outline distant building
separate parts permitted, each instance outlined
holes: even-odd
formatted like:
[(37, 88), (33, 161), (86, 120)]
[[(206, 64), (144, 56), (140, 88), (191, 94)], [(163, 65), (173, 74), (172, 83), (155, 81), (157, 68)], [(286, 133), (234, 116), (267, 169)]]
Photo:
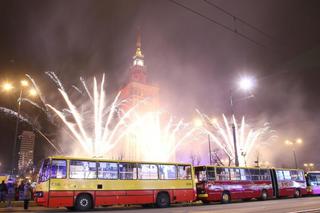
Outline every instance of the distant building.
[(19, 173), (25, 173), (33, 164), (34, 150), (35, 134), (31, 131), (23, 131), (21, 137), (21, 141), (20, 145), (19, 156), (18, 167)]

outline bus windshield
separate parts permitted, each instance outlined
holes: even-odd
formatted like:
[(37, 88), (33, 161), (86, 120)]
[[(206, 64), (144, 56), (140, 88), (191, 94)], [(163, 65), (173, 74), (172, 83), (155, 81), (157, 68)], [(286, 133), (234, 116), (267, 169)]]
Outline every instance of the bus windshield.
[(309, 173), (308, 176), (308, 184), (311, 186), (319, 186), (320, 184), (320, 173)]
[(40, 169), (39, 175), (38, 182), (44, 182), (48, 180), (50, 175), (50, 161), (51, 160), (48, 159), (44, 160)]

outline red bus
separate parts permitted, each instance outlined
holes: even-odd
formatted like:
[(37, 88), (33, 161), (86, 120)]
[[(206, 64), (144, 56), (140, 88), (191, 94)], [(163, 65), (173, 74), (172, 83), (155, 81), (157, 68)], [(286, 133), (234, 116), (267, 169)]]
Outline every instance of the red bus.
[(271, 169), (272, 178), (274, 193), (276, 197), (300, 197), (307, 194), (307, 189), (304, 171), (300, 169)]
[(198, 183), (196, 184), (198, 199), (205, 203), (220, 201), (223, 203), (228, 203), (232, 200), (242, 199), (245, 200), (249, 200), (253, 198), (264, 200), (275, 197), (290, 196), (298, 197), (302, 195), (306, 194), (306, 187), (302, 170), (275, 169), (259, 168), (229, 167), (208, 166), (195, 166), (195, 173)]

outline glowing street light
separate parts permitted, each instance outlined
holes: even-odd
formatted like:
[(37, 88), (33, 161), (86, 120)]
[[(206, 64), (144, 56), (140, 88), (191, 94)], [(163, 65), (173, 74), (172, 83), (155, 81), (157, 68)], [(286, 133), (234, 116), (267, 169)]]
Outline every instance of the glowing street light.
[(254, 78), (249, 76), (244, 76), (246, 77), (243, 77), (239, 80), (238, 85), (239, 83), (239, 88), (244, 91), (251, 91), (255, 86), (255, 80)]
[(26, 80), (21, 80), (20, 82), (21, 86), (26, 87), (29, 85), (28, 81)]
[[(242, 91), (249, 92), (255, 87), (256, 82), (254, 78), (249, 76), (245, 76), (240, 79), (238, 83), (238, 86)], [(239, 166), (238, 151), (237, 146), (237, 142), (235, 124), (233, 120), (232, 125), (232, 129), (234, 146), (235, 158), (235, 166)], [(234, 110), (233, 108), (234, 102), (233, 97), (232, 90), (230, 90), (230, 104), (232, 112), (232, 114), (234, 114)], [(253, 97), (253, 95), (249, 95), (251, 96), (245, 98), (245, 99), (249, 98)], [(240, 99), (243, 100), (245, 100), (244, 99)]]
[(10, 91), (14, 88), (12, 84), (8, 82), (4, 82), (2, 86), (3, 90), (6, 91)]
[(286, 144), (284, 145), (291, 146), (292, 148), (293, 156), (294, 158), (295, 168), (298, 168), (297, 158), (296, 156), (295, 147), (297, 144), (300, 145), (304, 142), (303, 141), (301, 138), (297, 138), (296, 140), (292, 141), (287, 139), (284, 143)]
[(33, 97), (37, 96), (37, 91), (36, 90), (32, 88), (32, 89), (29, 90), (29, 95)]
[(314, 168), (314, 163), (305, 163), (303, 164), (305, 168), (306, 166), (306, 170), (309, 171)]

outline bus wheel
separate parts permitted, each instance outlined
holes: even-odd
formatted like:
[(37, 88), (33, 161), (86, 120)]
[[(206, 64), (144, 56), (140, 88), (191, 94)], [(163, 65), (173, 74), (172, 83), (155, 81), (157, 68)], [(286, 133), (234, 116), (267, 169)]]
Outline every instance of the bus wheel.
[(268, 195), (266, 190), (262, 190), (261, 196), (260, 199), (261, 200), (263, 201), (268, 199)]
[(77, 210), (84, 211), (91, 209), (92, 205), (92, 200), (90, 195), (86, 194), (80, 194), (77, 198), (76, 200), (75, 207)]
[(156, 202), (157, 207), (162, 208), (164, 208), (169, 207), (170, 203), (170, 199), (168, 194), (166, 193), (159, 193), (157, 197)]
[(224, 204), (230, 203), (231, 199), (230, 194), (227, 192), (223, 192), (222, 197), (222, 201), (220, 201)]
[(294, 195), (295, 198), (297, 198), (301, 196), (300, 191), (299, 189), (296, 189)]

